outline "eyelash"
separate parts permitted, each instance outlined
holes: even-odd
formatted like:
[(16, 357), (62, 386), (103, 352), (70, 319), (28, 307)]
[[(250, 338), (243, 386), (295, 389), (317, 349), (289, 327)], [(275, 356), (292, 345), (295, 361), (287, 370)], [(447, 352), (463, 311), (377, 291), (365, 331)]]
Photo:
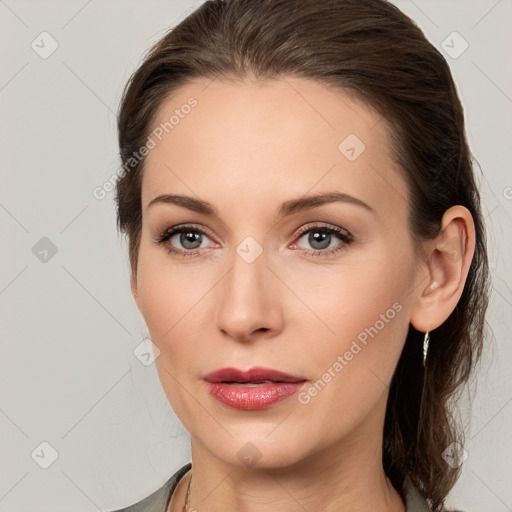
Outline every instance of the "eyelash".
[[(305, 254), (312, 256), (326, 256), (336, 253), (353, 242), (353, 238), (351, 234), (344, 230), (335, 226), (325, 225), (307, 226), (299, 231), (296, 236), (299, 240), (305, 234), (314, 231), (325, 232), (336, 235), (343, 243), (333, 248), (324, 250), (304, 249)], [(154, 242), (160, 245), (165, 245), (167, 241), (176, 234), (193, 232), (201, 234), (210, 238), (207, 232), (203, 229), (194, 225), (183, 225), (164, 230), (156, 235)], [(200, 255), (201, 249), (189, 250), (182, 250), (176, 249), (170, 245), (166, 245), (168, 253), (183, 257), (195, 257)]]

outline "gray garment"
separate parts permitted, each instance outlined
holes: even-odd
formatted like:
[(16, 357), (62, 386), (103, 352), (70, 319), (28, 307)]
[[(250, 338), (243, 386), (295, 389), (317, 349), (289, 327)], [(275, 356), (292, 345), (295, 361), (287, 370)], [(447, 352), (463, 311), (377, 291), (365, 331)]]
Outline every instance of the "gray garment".
[(133, 505), (111, 512), (166, 512), (169, 503), (172, 495), (179, 481), (191, 468), (191, 464), (190, 462), (181, 468), (161, 487), (145, 498)]
[[(126, 508), (111, 512), (166, 512), (171, 496), (175, 489), (179, 481), (191, 468), (190, 462), (181, 468), (160, 488), (139, 502)], [(429, 508), (425, 500), (415, 488), (409, 488), (406, 494), (406, 512), (429, 512)]]

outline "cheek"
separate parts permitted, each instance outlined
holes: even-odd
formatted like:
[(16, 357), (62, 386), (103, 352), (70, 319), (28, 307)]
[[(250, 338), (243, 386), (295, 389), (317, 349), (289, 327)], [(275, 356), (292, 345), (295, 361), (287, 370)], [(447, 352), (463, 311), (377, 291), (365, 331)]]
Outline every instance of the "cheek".
[[(311, 356), (312, 374), (320, 379), (328, 371), (334, 372), (333, 366), (342, 356), (341, 367), (337, 365), (338, 375), (344, 374), (337, 381), (348, 380), (342, 385), (348, 385), (349, 379), (354, 392), (360, 387), (357, 397), (360, 393), (365, 380), (372, 377), (371, 369), (383, 382), (389, 382), (398, 359), (409, 327), (409, 306), (410, 288), (413, 278), (412, 260), (405, 255), (392, 254), (383, 250), (378, 258), (359, 259), (342, 267), (310, 266), (308, 272), (300, 269), (289, 269), (287, 282), (299, 297), (303, 297), (309, 312), (297, 302), (297, 332), (302, 333), (300, 338), (302, 345), (298, 351)], [(373, 377), (378, 384), (378, 377)]]
[(173, 409), (182, 420), (201, 413), (193, 407), (195, 403), (183, 390), (191, 376), (190, 372), (197, 360), (198, 352), (197, 348), (204, 338), (206, 317), (204, 309), (208, 299), (208, 290), (212, 288), (211, 278), (202, 279), (197, 271), (188, 270), (166, 262), (162, 263), (159, 255), (140, 252), (138, 274), (138, 292), (142, 313), (152, 341), (161, 352), (154, 362), (165, 393)]
[(397, 315), (397, 309), (405, 309), (405, 301), (413, 281), (411, 262), (404, 257), (400, 262), (392, 255), (386, 256), (386, 251), (382, 249), (376, 257), (361, 257), (348, 258), (340, 265), (314, 265), (307, 263), (288, 265), (284, 272), (283, 279), (294, 293), (304, 303), (295, 300), (295, 316), (298, 322), (306, 326), (308, 334), (316, 330), (318, 341), (326, 344), (326, 346), (340, 344), (355, 337), (362, 331), (378, 322), (379, 330), (383, 330), (379, 320), (382, 314), (387, 329), (393, 322), (386, 321), (397, 319), (403, 323), (405, 315)]
[(190, 265), (177, 265), (163, 259), (161, 254), (153, 252), (141, 250), (138, 271), (138, 294), (142, 315), (154, 340), (165, 346), (171, 338), (184, 335), (183, 330), (190, 326), (190, 318), (197, 318), (202, 303), (215, 283), (213, 276), (204, 271), (199, 272)]
[[(371, 271), (367, 265), (364, 272), (348, 273), (326, 282), (320, 294), (316, 291), (308, 296), (308, 305), (327, 326), (323, 326), (313, 315), (305, 315), (302, 325), (297, 327), (297, 332), (302, 332), (302, 347), (296, 351), (303, 354), (310, 365), (311, 385), (305, 388), (299, 399), (303, 405), (304, 429), (312, 434), (321, 425), (326, 442), (351, 431), (372, 411), (388, 387), (401, 352), (408, 328), (408, 315), (404, 297), (406, 270), (401, 274), (401, 282), (398, 273)], [(313, 417), (318, 418), (314, 421), (305, 419)]]

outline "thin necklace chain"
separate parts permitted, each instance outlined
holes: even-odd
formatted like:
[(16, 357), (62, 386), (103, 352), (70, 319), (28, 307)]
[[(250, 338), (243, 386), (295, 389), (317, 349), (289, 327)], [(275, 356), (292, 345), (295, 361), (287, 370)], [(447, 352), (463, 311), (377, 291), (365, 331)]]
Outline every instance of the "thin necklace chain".
[(189, 508), (189, 502), (191, 485), (192, 477), (192, 473), (188, 484), (188, 485), (185, 503), (184, 505), (183, 512), (188, 512)]

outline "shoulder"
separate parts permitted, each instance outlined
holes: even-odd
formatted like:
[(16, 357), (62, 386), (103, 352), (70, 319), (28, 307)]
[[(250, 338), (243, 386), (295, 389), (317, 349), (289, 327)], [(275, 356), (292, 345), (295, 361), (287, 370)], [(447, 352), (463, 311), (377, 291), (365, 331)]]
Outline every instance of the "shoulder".
[(405, 500), (406, 512), (430, 512), (430, 509), (428, 505), (426, 500), (417, 488), (411, 485), (406, 487), (405, 494)]
[[(412, 485), (406, 488), (405, 497), (406, 512), (431, 512), (431, 509), (427, 502), (427, 501), (423, 494), (415, 487)], [(465, 512), (460, 510), (450, 509), (445, 512)]]
[(146, 497), (134, 504), (122, 509), (115, 510), (109, 512), (166, 512), (167, 507), (171, 497), (179, 481), (191, 468), (191, 463), (189, 462), (182, 467), (165, 482), (164, 485)]

